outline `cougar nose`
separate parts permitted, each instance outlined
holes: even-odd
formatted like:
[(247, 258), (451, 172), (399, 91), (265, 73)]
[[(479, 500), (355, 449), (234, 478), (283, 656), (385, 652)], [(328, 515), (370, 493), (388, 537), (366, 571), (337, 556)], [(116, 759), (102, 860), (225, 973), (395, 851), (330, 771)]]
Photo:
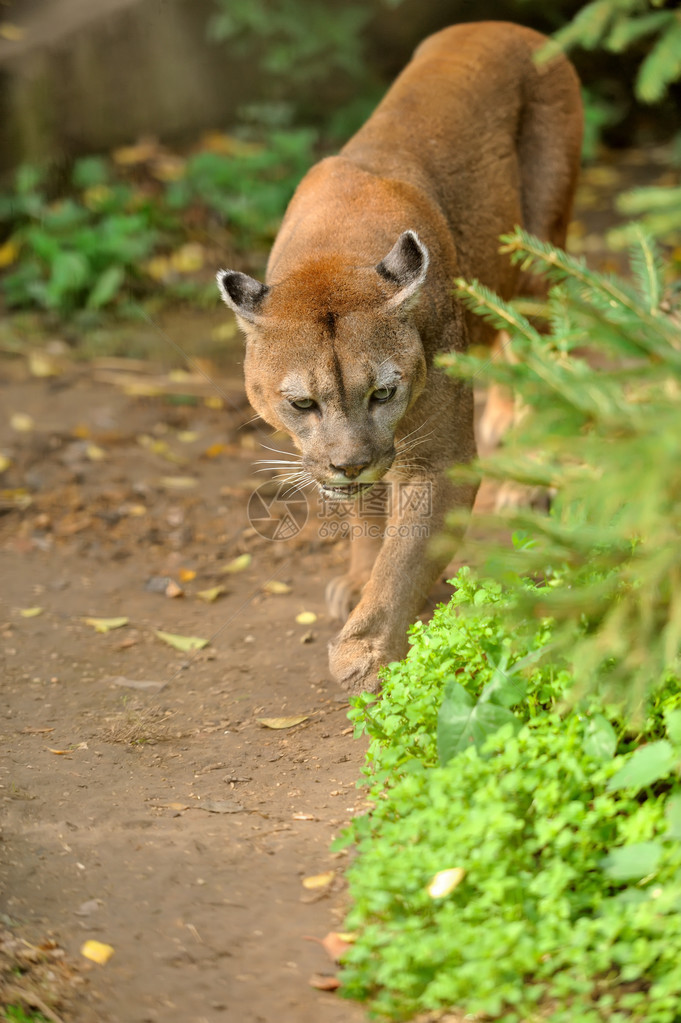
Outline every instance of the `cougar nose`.
[(345, 475), (348, 479), (352, 480), (358, 477), (365, 468), (367, 467), (368, 463), (362, 464), (353, 464), (335, 465), (331, 464), (331, 469), (336, 473)]

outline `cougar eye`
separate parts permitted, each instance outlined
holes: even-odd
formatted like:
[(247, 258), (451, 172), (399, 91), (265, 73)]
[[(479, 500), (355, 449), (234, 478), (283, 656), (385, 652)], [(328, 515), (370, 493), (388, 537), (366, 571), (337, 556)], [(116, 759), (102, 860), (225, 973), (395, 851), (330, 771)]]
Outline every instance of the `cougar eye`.
[(309, 398), (301, 398), (299, 399), (291, 400), (290, 403), (294, 408), (301, 411), (305, 411), (314, 408), (316, 403), (313, 399)]
[(380, 403), (384, 403), (390, 400), (396, 392), (396, 387), (383, 387), (375, 390), (372, 394), (372, 400)]

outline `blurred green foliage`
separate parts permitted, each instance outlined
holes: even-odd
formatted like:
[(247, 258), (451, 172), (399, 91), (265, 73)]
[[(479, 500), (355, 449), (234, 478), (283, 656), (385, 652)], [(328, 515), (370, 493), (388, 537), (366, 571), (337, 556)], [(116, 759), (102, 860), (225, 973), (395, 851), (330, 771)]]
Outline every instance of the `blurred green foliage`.
[[(212, 140), (218, 151), (201, 150), (183, 160), (171, 157), (158, 147), (131, 147), (124, 158), (88, 157), (75, 162), (69, 180), (55, 196), (47, 172), (26, 165), (17, 170), (12, 188), (0, 194), (0, 267), (4, 268), (0, 289), (8, 309), (39, 308), (66, 318), (82, 312), (90, 316), (107, 307), (123, 311), (128, 303), (154, 293), (161, 283), (170, 295), (175, 292), (188, 296), (189, 275), (202, 269), (208, 251), (213, 253), (211, 267), (218, 264), (223, 247), (238, 253), (262, 251), (270, 244), (297, 182), (313, 160), (315, 133), (304, 129), (270, 132), (267, 142), (216, 135)], [(218, 301), (211, 272), (206, 275), (211, 297)]]
[(442, 361), (453, 374), (503, 383), (521, 397), (527, 412), (502, 449), (481, 464), (481, 473), (527, 485), (552, 488), (556, 496), (550, 517), (523, 508), (510, 515), (511, 528), (529, 531), (536, 541), (531, 548), (510, 555), (499, 552), (496, 571), (532, 576), (560, 569), (566, 586), (519, 593), (518, 615), (555, 618), (554, 645), (568, 656), (581, 691), (604, 685), (635, 708), (668, 670), (676, 670), (681, 656), (681, 436), (678, 426), (681, 389), (681, 322), (673, 293), (665, 294), (662, 262), (651, 240), (641, 233), (631, 252), (632, 281), (592, 271), (582, 262), (518, 230), (505, 240), (505, 251), (526, 270), (545, 273), (554, 284), (542, 314), (549, 332), (544, 334), (515, 308), (474, 282), (457, 281), (457, 289), (464, 302), (496, 326), (509, 332), (516, 363), (489, 363), (472, 356), (442, 356)]
[[(431, 623), (414, 625), (407, 659), (384, 670), (382, 699), (368, 694), (352, 701), (356, 732), (371, 738), (364, 773), (370, 811), (355, 819), (340, 844), (353, 843), (356, 854), (348, 873), (352, 906), (344, 928), (355, 936), (343, 957), (341, 994), (367, 1001), (374, 1012), (395, 1020), (443, 1008), (510, 1023), (602, 1023), (608, 1019), (676, 1023), (681, 976), (676, 956), (681, 933), (681, 793), (677, 771), (681, 758), (681, 695), (676, 678), (659, 685), (646, 706), (640, 730), (632, 731), (622, 720), (621, 709), (595, 692), (566, 708), (573, 681), (568, 662), (555, 651), (553, 622), (517, 616), (518, 593), (536, 600), (546, 583), (479, 581), (462, 568), (451, 603), (437, 609)], [(551, 588), (559, 592), (570, 583), (553, 575)]]

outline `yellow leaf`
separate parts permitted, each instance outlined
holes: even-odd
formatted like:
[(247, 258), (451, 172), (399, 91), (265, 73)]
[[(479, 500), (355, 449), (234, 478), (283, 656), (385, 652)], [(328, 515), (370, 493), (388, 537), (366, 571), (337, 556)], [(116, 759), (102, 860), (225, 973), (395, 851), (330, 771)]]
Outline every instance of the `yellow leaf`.
[(211, 338), (217, 342), (222, 342), (229, 341), (237, 335), (238, 331), (238, 326), (235, 320), (228, 320), (216, 327), (211, 332)]
[(306, 889), (316, 889), (326, 887), (332, 881), (335, 876), (335, 870), (331, 870), (324, 873), (303, 878), (302, 883)]
[(216, 458), (226, 450), (227, 446), (225, 443), (220, 442), (216, 442), (204, 451), (204, 457), (211, 459)]
[(195, 273), (203, 268), (204, 262), (204, 251), (201, 245), (194, 243), (187, 243), (171, 254), (170, 260), (172, 267), (176, 272), (186, 274)]
[(199, 438), (199, 433), (196, 431), (185, 430), (187, 431), (179, 431), (177, 434), (177, 439), (182, 443), (192, 443)]
[(220, 410), (224, 408), (224, 402), (222, 398), (216, 395), (208, 395), (204, 400), (204, 405), (209, 408), (216, 410)]
[(159, 485), (165, 489), (174, 490), (185, 490), (195, 488), (198, 484), (198, 480), (192, 477), (185, 476), (167, 477), (168, 476), (159, 478)]
[(48, 748), (49, 752), (56, 755), (69, 755), (74, 751), (71, 749), (60, 749)]
[(430, 882), (427, 888), (429, 895), (433, 898), (443, 898), (456, 888), (461, 882), (465, 876), (465, 869), (458, 867), (443, 870), (436, 873)]
[(262, 588), (264, 592), (275, 595), (284, 595), (292, 592), (292, 587), (289, 585), (279, 580), (273, 579), (263, 584)]
[(168, 275), (171, 268), (170, 262), (165, 256), (157, 256), (141, 264), (142, 268), (149, 276), (158, 281), (164, 280)]
[(180, 157), (163, 154), (156, 159), (152, 167), (152, 173), (158, 180), (165, 181), (173, 181), (181, 179), (185, 174), (185, 161)]
[(0, 38), (13, 42), (22, 40), (25, 35), (25, 30), (21, 27), (15, 24), (7, 22), (2, 22), (0, 25)]
[(252, 555), (248, 553), (244, 553), (231, 561), (221, 569), (221, 574), (234, 574), (246, 570), (250, 565), (252, 561)]
[(105, 618), (99, 618), (87, 617), (82, 620), (94, 628), (97, 633), (105, 633), (123, 627), (129, 623), (129, 617)]
[(135, 145), (122, 147), (115, 150), (112, 155), (116, 163), (123, 166), (136, 164), (145, 162), (155, 157), (158, 153), (158, 147), (156, 142), (152, 140), (142, 140)]
[(28, 352), (28, 365), (31, 375), (37, 378), (46, 378), (58, 376), (63, 372), (64, 362), (50, 353), (43, 350), (33, 350)]
[(183, 568), (178, 571), (179, 577), (182, 582), (187, 582), (191, 581), (196, 578), (197, 573), (195, 570)]
[(101, 965), (105, 965), (114, 954), (114, 948), (110, 945), (91, 939), (84, 942), (80, 950), (82, 956)]
[(113, 194), (111, 189), (107, 185), (100, 184), (89, 187), (83, 191), (83, 203), (90, 209), (95, 209), (100, 206), (110, 198)]
[(20, 615), (25, 618), (31, 618), (39, 616), (43, 613), (43, 608), (38, 606), (33, 607), (20, 609), (19, 610)]
[(0, 473), (4, 472), (10, 467), (12, 463), (10, 458), (4, 454), (0, 453)]
[(34, 428), (34, 422), (33, 417), (26, 413), (17, 412), (11, 415), (10, 420), (10, 425), (12, 429), (18, 432), (31, 432)]
[(295, 619), (298, 624), (305, 625), (314, 624), (317, 620), (317, 616), (314, 612), (304, 611), (298, 614)]
[(192, 636), (185, 636), (167, 633), (159, 630), (155, 630), (155, 635), (164, 642), (173, 647), (183, 652), (190, 652), (202, 649), (209, 644), (209, 640), (204, 639)]
[(105, 451), (100, 447), (93, 443), (89, 443), (86, 448), (86, 454), (89, 460), (97, 462), (106, 459), (107, 456)]
[(10, 266), (17, 260), (19, 253), (19, 247), (14, 241), (10, 240), (0, 247), (0, 268), (4, 268)]
[(309, 719), (306, 714), (301, 716), (266, 718), (257, 718), (258, 723), (267, 728), (274, 729), (288, 729)]
[(220, 596), (227, 592), (226, 587), (219, 585), (212, 588), (196, 592), (196, 596), (203, 601), (207, 603), (212, 603)]

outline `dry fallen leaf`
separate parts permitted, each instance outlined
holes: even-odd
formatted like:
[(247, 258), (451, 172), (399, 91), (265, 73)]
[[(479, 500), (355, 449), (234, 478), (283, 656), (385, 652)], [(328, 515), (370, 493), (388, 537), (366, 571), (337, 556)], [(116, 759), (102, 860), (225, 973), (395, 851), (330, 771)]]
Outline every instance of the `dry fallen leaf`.
[(314, 974), (309, 981), (309, 985), (319, 990), (326, 991), (332, 991), (336, 990), (341, 986), (341, 982), (339, 978), (330, 975)]
[(335, 870), (331, 870), (324, 873), (305, 877), (302, 879), (302, 883), (305, 888), (311, 890), (325, 887), (329, 885), (335, 876)]
[(13, 430), (17, 432), (31, 432), (34, 428), (35, 424), (32, 416), (26, 413), (16, 412), (11, 415), (10, 420), (10, 425)]
[(159, 479), (158, 483), (163, 489), (176, 490), (185, 490), (192, 489), (198, 485), (198, 479), (186, 476), (178, 476), (172, 477), (164, 476)]
[(173, 598), (184, 596), (184, 591), (174, 580), (170, 579), (168, 582), (164, 591), (166, 597)]
[(430, 882), (427, 888), (429, 895), (433, 898), (443, 898), (456, 888), (461, 882), (465, 876), (465, 869), (458, 867), (443, 870), (436, 873)]
[(314, 612), (304, 611), (298, 614), (295, 619), (298, 624), (305, 625), (309, 625), (315, 623), (317, 620), (317, 616)]
[(22, 608), (18, 609), (21, 616), (25, 618), (31, 618), (39, 616), (43, 613), (43, 608), (38, 606), (34, 606), (36, 607)]
[(286, 729), (294, 726), (308, 720), (308, 715), (283, 717), (265, 718), (257, 718), (258, 723), (270, 729)]
[(0, 269), (10, 266), (16, 261), (19, 255), (19, 247), (15, 242), (11, 240), (0, 246)]
[(226, 800), (221, 800), (205, 799), (195, 805), (194, 808), (203, 810), (214, 813), (235, 813), (244, 812), (245, 807), (235, 802)]
[(327, 953), (334, 962), (340, 962), (344, 954), (356, 939), (356, 935), (331, 931), (327, 934), (321, 943)]
[(332, 931), (327, 934), (324, 939), (319, 939), (315, 937), (307, 937), (304, 939), (320, 944), (334, 962), (340, 962), (343, 955), (352, 944), (356, 941), (357, 935), (352, 933), (341, 933)]
[(252, 561), (252, 555), (249, 553), (244, 553), (235, 558), (222, 567), (221, 574), (233, 574), (243, 571), (249, 567)]
[(179, 570), (178, 575), (182, 582), (187, 582), (191, 581), (196, 578), (197, 572), (191, 569), (183, 568)]
[(173, 634), (158, 630), (155, 630), (155, 635), (164, 642), (177, 649), (184, 652), (189, 652), (202, 649), (209, 644), (209, 640), (193, 636), (185, 636)]
[(18, 25), (8, 22), (2, 22), (0, 25), (0, 37), (8, 41), (13, 42), (23, 40), (26, 31)]
[(313, 815), (310, 814), (300, 813), (293, 814), (291, 819), (293, 820), (308, 821), (312, 821), (316, 819)]
[(263, 584), (262, 588), (264, 592), (275, 595), (284, 595), (292, 592), (292, 587), (286, 583), (275, 579), (272, 579)]
[(28, 366), (30, 374), (37, 378), (44, 378), (55, 377), (61, 375), (65, 367), (65, 360), (43, 349), (35, 349), (28, 352)]
[(87, 617), (82, 619), (87, 624), (94, 628), (97, 633), (105, 633), (126, 626), (129, 622), (129, 617), (101, 618)]
[(4, 472), (10, 467), (12, 463), (10, 458), (2, 453), (0, 453), (0, 473)]
[(207, 603), (211, 603), (218, 599), (219, 597), (227, 592), (226, 587), (219, 585), (212, 588), (196, 592), (196, 597)]
[(113, 955), (115, 950), (112, 946), (95, 940), (90, 939), (84, 942), (80, 950), (82, 956), (101, 965), (105, 965)]
[(89, 460), (97, 462), (106, 459), (107, 455), (103, 449), (94, 443), (89, 443), (86, 448), (86, 455)]
[(74, 749), (62, 749), (48, 748), (49, 752), (56, 755), (68, 755), (72, 753)]
[(165, 687), (166, 683), (153, 680), (135, 680), (122, 676), (117, 676), (108, 679), (109, 684), (145, 691), (159, 691)]
[(227, 445), (221, 442), (216, 442), (208, 447), (203, 453), (203, 457), (210, 459), (215, 459), (225, 452)]

